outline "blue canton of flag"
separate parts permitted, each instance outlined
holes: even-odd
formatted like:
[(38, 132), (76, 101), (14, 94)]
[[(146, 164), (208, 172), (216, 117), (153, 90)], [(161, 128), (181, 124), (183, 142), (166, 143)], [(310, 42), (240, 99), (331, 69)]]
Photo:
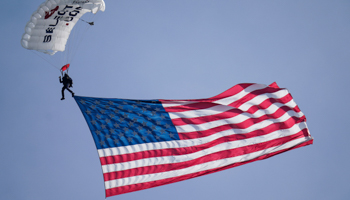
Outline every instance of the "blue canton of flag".
[(175, 128), (172, 123), (168, 113), (164, 109), (160, 101), (154, 100), (138, 100), (108, 99), (85, 97), (76, 96), (75, 98), (85, 118), (90, 129), (97, 148), (98, 149), (125, 146), (144, 143), (179, 140), (179, 136)]

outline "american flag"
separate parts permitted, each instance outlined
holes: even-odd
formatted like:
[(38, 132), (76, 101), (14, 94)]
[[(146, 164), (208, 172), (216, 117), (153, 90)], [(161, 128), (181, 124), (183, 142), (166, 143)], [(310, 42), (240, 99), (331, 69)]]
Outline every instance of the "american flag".
[(150, 188), (180, 181), (216, 172), (251, 162), (268, 158), (277, 154), (313, 143), (313, 139), (309, 133), (306, 123), (306, 118), (294, 101), (287, 89), (279, 88), (276, 83), (269, 85), (246, 83), (248, 84), (239, 84), (216, 96), (205, 99), (181, 100), (138, 100), (107, 98), (97, 98), (76, 96), (74, 97), (82, 112), (90, 129), (98, 151), (103, 173), (106, 193), (106, 197)]

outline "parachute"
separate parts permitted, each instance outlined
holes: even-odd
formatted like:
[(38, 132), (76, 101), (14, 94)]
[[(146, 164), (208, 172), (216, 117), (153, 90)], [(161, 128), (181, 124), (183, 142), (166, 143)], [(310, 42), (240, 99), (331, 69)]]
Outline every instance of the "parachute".
[(95, 14), (99, 11), (105, 11), (105, 4), (103, 0), (46, 0), (46, 2), (42, 3), (37, 10), (32, 15), (30, 20), (25, 27), (25, 32), (22, 37), (21, 42), (22, 46), (27, 49), (34, 50), (47, 54), (52, 55), (59, 51), (65, 51), (66, 43), (73, 28), (83, 15), (88, 12)]

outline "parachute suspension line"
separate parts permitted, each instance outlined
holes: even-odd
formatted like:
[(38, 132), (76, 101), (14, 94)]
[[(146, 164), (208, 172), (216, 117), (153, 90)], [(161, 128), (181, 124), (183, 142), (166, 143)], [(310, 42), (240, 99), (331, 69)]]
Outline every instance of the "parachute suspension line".
[[(64, 71), (60, 70), (62, 76), (63, 78), (63, 72)], [(67, 75), (69, 70), (69, 69), (67, 69), (66, 72)]]
[(57, 69), (60, 70), (60, 68), (59, 68), (44, 57), (40, 54), (39, 55), (36, 51), (35, 53), (35, 50), (32, 50), (30, 51), (44, 60), (52, 66)]
[(83, 15), (88, 18), (86, 20), (79, 18), (80, 21), (83, 21), (75, 24), (75, 26), (71, 32), (71, 35), (70, 35), (66, 44), (66, 50), (63, 52), (61, 52), (62, 55), (59, 62), (62, 62), (62, 65), (72, 62), (76, 55), (79, 50), (80, 46), (83, 41), (86, 34), (90, 28), (90, 27), (94, 25), (95, 17), (96, 19), (100, 16), (99, 15), (93, 14), (89, 15)]
[(71, 31), (70, 35), (66, 44), (66, 46), (65, 51), (62, 52), (64, 56), (62, 58), (63, 65), (69, 63), (70, 63), (71, 58), (73, 53), (75, 50), (75, 43), (77, 35), (79, 35), (78, 33), (80, 30), (80, 23), (77, 23)]
[[(71, 46), (69, 41), (65, 44), (68, 46), (66, 48), (64, 62), (67, 63), (68, 63), (70, 52), (70, 47), (71, 49), (70, 45)], [(67, 39), (69, 40), (69, 38)]]
[(80, 34), (82, 27), (81, 29), (82, 24), (77, 22), (73, 30), (72, 31), (69, 42), (69, 48), (68, 50), (69, 52), (67, 60), (67, 63), (71, 63), (71, 62), (73, 58), (73, 54), (78, 50), (77, 47), (77, 43), (78, 45), (77, 39), (79, 39), (81, 34)]
[(73, 54), (70, 59), (69, 62), (70, 63), (71, 63), (76, 54), (77, 53), (80, 46), (83, 40), (85, 34), (84, 33), (86, 33), (90, 27), (87, 27), (83, 32), (83, 33), (80, 38), (79, 38), (77, 43), (76, 50), (71, 54)]
[[(73, 37), (71, 38), (79, 37), (75, 43), (74, 48), (75, 48), (73, 51), (73, 47), (70, 47), (70, 57), (67, 62), (67, 63), (71, 63), (75, 57), (83, 40), (85, 35), (88, 31), (90, 28), (90, 27), (94, 25), (94, 21), (96, 21), (99, 16), (100, 15), (92, 14), (87, 21), (80, 18), (78, 19), (84, 22), (86, 23), (77, 23), (75, 29), (74, 33), (73, 31)], [(71, 46), (73, 45), (71, 44), (70, 44)], [(87, 22), (90, 21), (92, 22)], [(83, 25), (86, 24), (85, 26)], [(88, 24), (90, 25), (87, 25)]]
[(67, 63), (71, 63), (71, 62), (73, 58), (73, 54), (78, 50), (77, 47), (78, 41), (81, 36), (80, 31), (81, 33), (82, 25), (82, 24), (85, 25), (85, 23), (76, 23), (70, 34), (70, 35), (66, 44), (66, 50), (63, 52), (65, 56), (64, 58), (64, 62)]
[(63, 53), (63, 56), (62, 60), (63, 64), (66, 63), (67, 63), (69, 52), (70, 47), (69, 49), (69, 44), (67, 41), (66, 45), (66, 49)]
[(71, 32), (71, 33), (66, 44), (66, 50), (64, 51), (65, 55), (64, 61), (65, 63), (69, 63), (69, 58), (71, 54), (72, 50), (71, 51), (72, 46), (73, 48), (72, 41), (74, 41), (75, 37), (75, 33), (77, 28), (77, 24), (76, 24), (72, 31)]
[(94, 25), (94, 21), (98, 19), (100, 15), (93, 14), (91, 15), (86, 15), (84, 16), (88, 18), (86, 20), (79, 18), (80, 22), (81, 21), (85, 23), (76, 23), (76, 24), (72, 31), (67, 43), (66, 44), (66, 51), (62, 52), (64, 54), (61, 58), (62, 65), (64, 65), (68, 63), (72, 63), (73, 60), (78, 52), (87, 32), (90, 28), (90, 27)]
[(71, 33), (66, 44), (66, 48), (64, 52), (63, 51), (64, 55), (64, 56), (63, 60), (64, 64), (70, 63), (70, 58), (72, 54), (73, 51), (74, 53), (74, 46), (75, 46), (74, 44), (75, 38), (79, 29), (79, 23), (77, 23), (71, 31)]

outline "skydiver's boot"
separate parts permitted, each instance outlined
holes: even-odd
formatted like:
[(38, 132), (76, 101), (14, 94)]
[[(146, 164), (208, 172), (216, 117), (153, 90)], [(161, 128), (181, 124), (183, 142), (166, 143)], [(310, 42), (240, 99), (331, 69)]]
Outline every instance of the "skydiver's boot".
[(61, 100), (64, 100), (66, 98), (62, 97)]

